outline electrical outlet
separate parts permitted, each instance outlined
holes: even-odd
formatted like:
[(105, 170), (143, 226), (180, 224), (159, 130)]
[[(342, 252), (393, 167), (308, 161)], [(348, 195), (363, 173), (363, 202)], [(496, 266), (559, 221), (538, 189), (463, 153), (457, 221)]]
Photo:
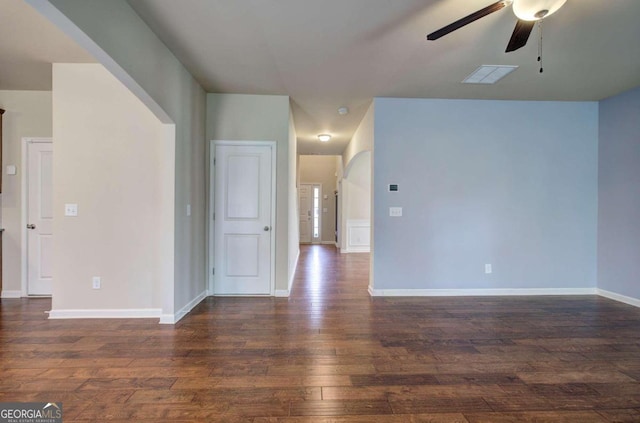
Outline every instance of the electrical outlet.
[(92, 279), (92, 288), (95, 289), (101, 289), (101, 277), (95, 276)]
[(389, 216), (394, 217), (402, 217), (403, 213), (403, 211), (402, 207), (390, 207), (389, 210)]
[(65, 204), (65, 216), (69, 216), (74, 217), (78, 216), (78, 205), (76, 204)]
[(492, 272), (492, 265), (490, 264), (485, 264), (485, 274), (491, 274)]

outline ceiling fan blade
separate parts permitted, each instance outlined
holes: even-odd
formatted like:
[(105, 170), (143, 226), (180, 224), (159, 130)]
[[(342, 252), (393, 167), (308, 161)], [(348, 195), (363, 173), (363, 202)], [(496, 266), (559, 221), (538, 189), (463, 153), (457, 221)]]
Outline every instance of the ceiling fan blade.
[(521, 48), (526, 45), (529, 37), (532, 30), (535, 25), (536, 21), (528, 21), (518, 20), (507, 47), (505, 52), (511, 52)]
[(475, 21), (499, 10), (511, 3), (509, 0), (501, 0), (456, 21), (426, 36), (428, 40), (435, 40)]

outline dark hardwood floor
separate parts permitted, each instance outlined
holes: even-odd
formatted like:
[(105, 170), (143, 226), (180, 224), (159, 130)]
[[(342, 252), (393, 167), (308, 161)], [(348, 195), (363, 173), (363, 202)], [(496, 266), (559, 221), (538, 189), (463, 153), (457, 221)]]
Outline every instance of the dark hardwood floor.
[(302, 250), (293, 293), (289, 299), (241, 298), (208, 298), (175, 327), (158, 325), (157, 320), (47, 320), (44, 312), (50, 308), (49, 300), (0, 300), (0, 401), (62, 401), (66, 422), (219, 422), (403, 422), (640, 422), (640, 309), (595, 296), (574, 297), (372, 298), (367, 293), (369, 255), (341, 255), (328, 246), (304, 246)]

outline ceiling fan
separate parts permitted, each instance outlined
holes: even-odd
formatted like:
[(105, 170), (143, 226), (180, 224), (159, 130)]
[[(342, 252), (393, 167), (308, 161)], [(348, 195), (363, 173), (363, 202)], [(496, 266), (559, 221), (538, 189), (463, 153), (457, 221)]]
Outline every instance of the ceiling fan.
[(544, 19), (554, 13), (563, 6), (566, 0), (501, 0), (454, 22), (428, 35), (427, 40), (436, 40), (477, 20), (511, 5), (514, 13), (518, 19), (514, 30), (507, 46), (505, 52), (512, 52), (526, 45), (531, 32), (537, 21)]

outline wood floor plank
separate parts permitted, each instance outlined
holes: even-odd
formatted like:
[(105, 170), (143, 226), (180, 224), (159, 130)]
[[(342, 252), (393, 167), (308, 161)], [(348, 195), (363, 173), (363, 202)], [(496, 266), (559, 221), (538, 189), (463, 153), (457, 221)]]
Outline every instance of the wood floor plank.
[(371, 422), (380, 423), (468, 423), (468, 420), (460, 413), (433, 413), (431, 414), (423, 414), (383, 415), (377, 415), (373, 418), (367, 415), (322, 417), (318, 416), (306, 417), (263, 418), (255, 418), (252, 423), (373, 423)]
[(466, 413), (470, 412), (493, 411), (490, 405), (481, 397), (467, 397), (445, 398), (433, 398), (427, 398), (411, 400), (393, 400), (389, 402), (395, 414), (417, 414), (426, 413), (447, 412), (451, 413), (459, 412)]
[(539, 423), (543, 422), (548, 423), (603, 423), (607, 421), (601, 416), (594, 412), (549, 412), (538, 411), (534, 412), (518, 412), (506, 413), (502, 412), (482, 413), (466, 413), (465, 417), (469, 423)]
[(627, 423), (636, 423), (640, 421), (640, 409), (613, 409), (611, 410), (598, 410), (598, 414), (601, 415), (606, 422)]
[(369, 265), (368, 254), (341, 254), (332, 246), (303, 246), (290, 298), (206, 298), (175, 326), (159, 325), (156, 319), (46, 320), (51, 304), (49, 299), (0, 299), (0, 401), (63, 401), (66, 422), (156, 422), (339, 423), (618, 422), (640, 422), (640, 309), (596, 296), (373, 298), (367, 293)]
[(389, 402), (382, 400), (323, 400), (319, 401), (303, 401), (301, 402), (295, 401), (291, 403), (291, 416), (334, 416), (357, 415), (379, 415), (392, 414), (392, 410)]

